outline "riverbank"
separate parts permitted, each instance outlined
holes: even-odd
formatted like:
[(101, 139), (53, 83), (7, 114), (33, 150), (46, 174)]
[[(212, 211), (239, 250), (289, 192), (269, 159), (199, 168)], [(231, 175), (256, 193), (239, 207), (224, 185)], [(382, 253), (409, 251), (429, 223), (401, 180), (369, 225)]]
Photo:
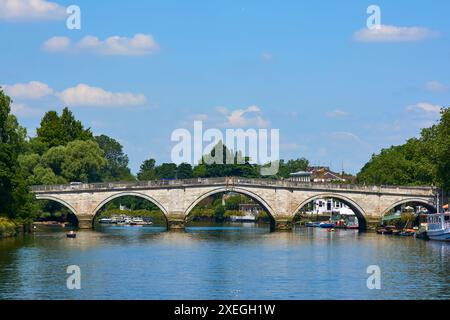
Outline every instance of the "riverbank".
[(21, 226), (17, 224), (13, 221), (9, 219), (5, 218), (0, 218), (0, 239), (3, 238), (12, 237), (16, 236), (21, 228)]
[(12, 237), (14, 237), (22, 233), (30, 232), (31, 230), (31, 224), (29, 223), (25, 223), (12, 220), (8, 218), (2, 217), (0, 217), (0, 239)]

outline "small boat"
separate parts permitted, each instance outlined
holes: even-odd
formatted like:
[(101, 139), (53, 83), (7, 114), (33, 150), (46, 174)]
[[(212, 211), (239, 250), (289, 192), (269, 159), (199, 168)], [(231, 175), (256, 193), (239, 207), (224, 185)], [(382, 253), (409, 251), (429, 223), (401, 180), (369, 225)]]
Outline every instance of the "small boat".
[(308, 222), (304, 225), (307, 227), (320, 227), (320, 222)]
[(65, 235), (67, 236), (65, 237), (70, 238), (76, 238), (76, 233), (73, 231), (71, 231)]
[(347, 224), (346, 229), (359, 229), (359, 226), (357, 225), (348, 225)]
[(336, 226), (332, 223), (323, 222), (319, 224), (320, 228), (324, 228), (329, 229), (333, 228)]
[(427, 237), (431, 240), (446, 241), (450, 241), (450, 212), (445, 213), (429, 214), (427, 218), (427, 229), (426, 233)]
[(99, 221), (100, 224), (112, 224), (113, 222), (113, 220), (109, 218), (101, 218)]
[(137, 226), (151, 225), (153, 223), (151, 222), (147, 222), (143, 220), (143, 219), (139, 217), (136, 217), (132, 219), (129, 223), (130, 225)]

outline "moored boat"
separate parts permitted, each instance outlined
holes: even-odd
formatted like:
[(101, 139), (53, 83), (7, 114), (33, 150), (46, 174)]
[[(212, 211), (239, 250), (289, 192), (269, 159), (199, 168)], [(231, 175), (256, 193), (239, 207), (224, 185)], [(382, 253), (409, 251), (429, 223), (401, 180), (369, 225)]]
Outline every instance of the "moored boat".
[(99, 223), (104, 224), (112, 224), (113, 222), (113, 220), (109, 218), (101, 218), (99, 221)]
[(304, 225), (307, 227), (320, 227), (320, 222), (308, 222)]
[(321, 223), (320, 224), (320, 228), (324, 228), (329, 229), (336, 227), (335, 226), (333, 223), (323, 222)]
[(446, 241), (450, 241), (450, 212), (445, 213), (441, 213), (433, 214), (428, 215), (427, 220), (427, 229), (426, 233), (427, 237), (431, 240)]

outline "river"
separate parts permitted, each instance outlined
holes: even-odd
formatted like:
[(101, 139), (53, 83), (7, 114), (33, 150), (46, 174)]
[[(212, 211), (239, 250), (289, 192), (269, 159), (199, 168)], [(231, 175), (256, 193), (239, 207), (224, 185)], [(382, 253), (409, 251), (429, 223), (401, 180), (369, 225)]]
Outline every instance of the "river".
[[(189, 228), (184, 232), (169, 232), (153, 227), (104, 227), (95, 231), (79, 231), (76, 239), (67, 239), (63, 231), (49, 230), (15, 238), (0, 240), (0, 299), (450, 299), (450, 244), (416, 239), (340, 230), (331, 233), (321, 229), (299, 228), (291, 232), (280, 232), (270, 233), (268, 228), (249, 225), (208, 226)], [(81, 271), (81, 290), (69, 290), (66, 285), (67, 265), (78, 265)], [(367, 268), (370, 264), (379, 266), (381, 273), (381, 289), (369, 290), (367, 286)]]

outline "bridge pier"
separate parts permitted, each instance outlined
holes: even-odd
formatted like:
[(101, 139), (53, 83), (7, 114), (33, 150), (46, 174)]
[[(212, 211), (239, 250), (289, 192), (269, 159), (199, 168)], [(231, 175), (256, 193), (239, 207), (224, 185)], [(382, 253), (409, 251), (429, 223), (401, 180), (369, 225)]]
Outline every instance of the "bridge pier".
[(91, 215), (77, 215), (78, 223), (78, 228), (81, 229), (92, 229), (93, 227), (93, 216)]
[(375, 231), (377, 226), (380, 224), (381, 220), (382, 217), (372, 216), (366, 216), (365, 219), (365, 231)]
[(289, 216), (282, 216), (280, 217), (276, 217), (273, 225), (273, 227), (271, 223), (271, 231), (291, 231), (293, 228), (293, 218)]
[(185, 216), (182, 212), (181, 214), (168, 214), (167, 217), (167, 225), (168, 231), (183, 231), (185, 228), (186, 223), (185, 220)]

